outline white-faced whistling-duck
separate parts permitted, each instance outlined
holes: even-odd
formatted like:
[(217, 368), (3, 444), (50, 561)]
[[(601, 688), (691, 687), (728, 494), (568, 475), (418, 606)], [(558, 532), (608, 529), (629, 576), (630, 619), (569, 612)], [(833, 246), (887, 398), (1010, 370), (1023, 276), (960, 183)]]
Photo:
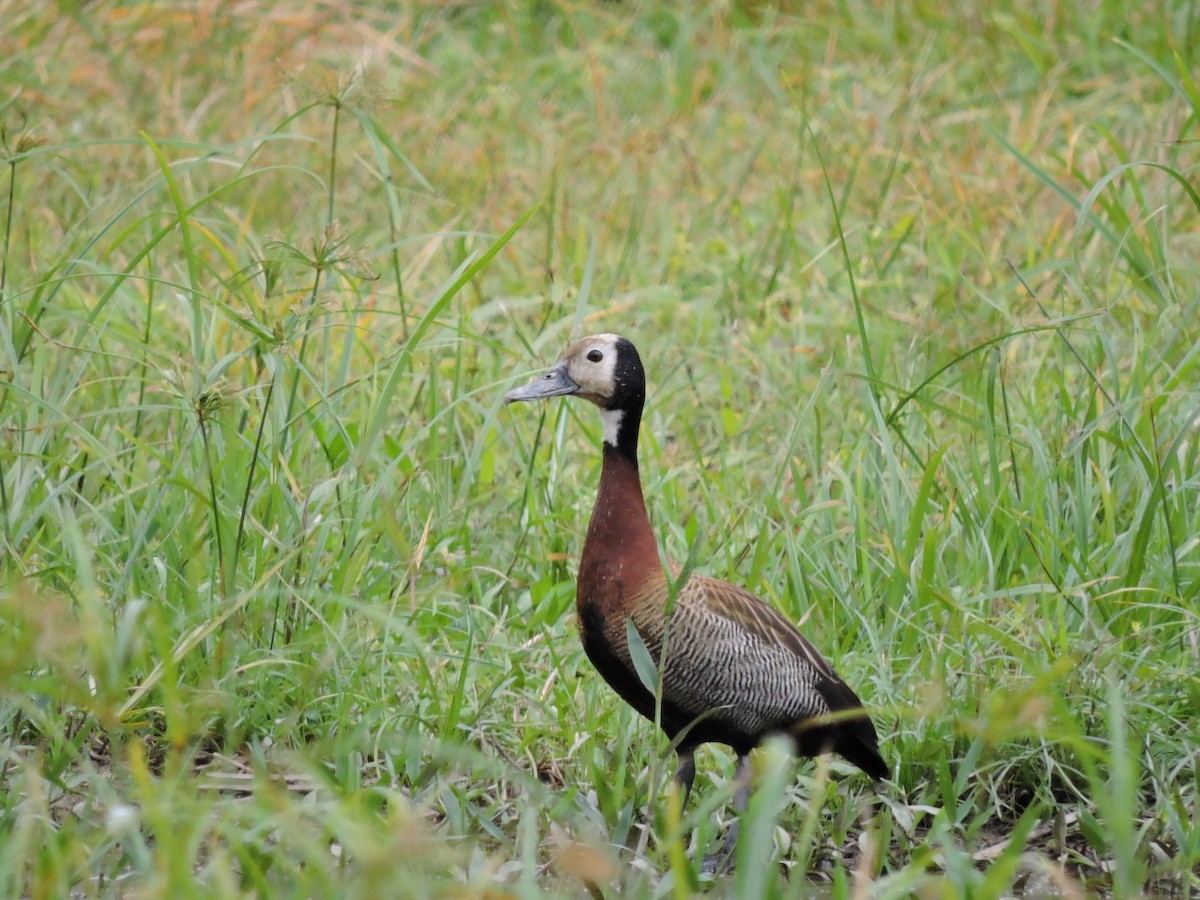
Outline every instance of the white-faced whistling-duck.
[[(790, 736), (798, 755), (809, 756), (835, 751), (874, 779), (887, 777), (889, 769), (879, 752), (876, 732), (858, 697), (788, 619), (746, 590), (711, 577), (693, 573), (679, 589), (667, 623), (671, 589), (645, 507), (637, 460), (638, 431), (645, 399), (645, 374), (638, 352), (628, 339), (603, 333), (575, 342), (553, 368), (506, 395), (508, 403), (575, 394), (599, 407), (603, 425), (603, 458), (599, 489), (580, 560), (576, 596), (578, 621), (585, 653), (611, 687), (640, 714), (654, 721), (656, 698), (637, 675), (628, 642), (627, 621), (631, 620), (661, 672), (661, 727), (677, 745), (679, 764), (676, 776), (687, 800), (695, 774), (694, 751), (706, 741), (730, 745), (739, 758), (737, 808), (744, 811), (750, 775), (748, 753), (771, 734)], [(721, 852), (728, 861), (736, 835), (736, 821)], [(669, 649), (662, 655), (665, 634)]]

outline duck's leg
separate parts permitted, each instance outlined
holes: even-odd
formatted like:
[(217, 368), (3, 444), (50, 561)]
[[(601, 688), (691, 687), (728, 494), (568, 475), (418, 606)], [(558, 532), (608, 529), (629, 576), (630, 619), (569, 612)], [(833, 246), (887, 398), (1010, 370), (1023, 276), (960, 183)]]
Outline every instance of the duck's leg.
[(740, 819), (747, 809), (753, 773), (753, 768), (748, 754), (739, 757), (738, 764), (734, 779), (738, 786), (734, 799), (734, 808), (737, 816), (730, 825), (720, 851), (703, 858), (701, 865), (701, 873), (712, 875), (727, 873), (733, 869), (736, 858), (735, 854), (740, 827)]
[(694, 749), (687, 749), (679, 748), (678, 753), (679, 764), (673, 780), (682, 788), (682, 801), (680, 805), (681, 810), (686, 807), (694, 780), (696, 772), (694, 757)]

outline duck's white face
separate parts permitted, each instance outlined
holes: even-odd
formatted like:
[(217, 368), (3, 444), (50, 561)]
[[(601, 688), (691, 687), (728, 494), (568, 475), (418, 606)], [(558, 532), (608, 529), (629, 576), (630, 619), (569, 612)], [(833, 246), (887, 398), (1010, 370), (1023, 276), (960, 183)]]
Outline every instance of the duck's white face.
[(637, 351), (633, 344), (617, 335), (608, 333), (587, 337), (572, 345), (552, 369), (505, 395), (508, 402), (531, 400), (557, 396), (576, 395), (600, 407), (604, 442), (618, 448), (622, 444), (622, 424), (628, 425), (624, 441), (625, 447), (631, 457), (636, 454), (636, 434), (645, 398), (645, 374)]
[(507, 402), (531, 400), (564, 395), (576, 395), (604, 408), (614, 395), (616, 387), (616, 370), (619, 336), (612, 334), (601, 334), (585, 338), (572, 345), (553, 368), (542, 375), (535, 377), (525, 385), (506, 394)]
[(615, 374), (618, 355), (617, 343), (619, 339), (616, 334), (599, 334), (582, 339), (569, 348), (560, 361), (559, 365), (565, 365), (568, 376), (579, 386), (578, 396), (604, 408), (613, 396), (616, 388)]

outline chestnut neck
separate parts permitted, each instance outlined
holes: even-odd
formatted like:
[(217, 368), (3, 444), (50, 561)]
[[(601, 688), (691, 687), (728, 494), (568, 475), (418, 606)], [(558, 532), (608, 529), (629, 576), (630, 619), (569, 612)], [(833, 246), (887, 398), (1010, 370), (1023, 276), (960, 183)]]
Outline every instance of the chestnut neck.
[(605, 443), (603, 447), (603, 460), (599, 487), (581, 559), (581, 569), (588, 570), (603, 563), (615, 563), (627, 578), (637, 579), (661, 567), (656, 539), (651, 527), (643, 496), (636, 459), (630, 457), (618, 447)]

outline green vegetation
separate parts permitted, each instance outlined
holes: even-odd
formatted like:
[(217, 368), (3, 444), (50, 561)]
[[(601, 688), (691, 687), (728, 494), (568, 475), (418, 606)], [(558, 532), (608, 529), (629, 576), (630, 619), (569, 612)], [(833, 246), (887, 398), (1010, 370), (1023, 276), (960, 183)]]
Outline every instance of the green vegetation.
[[(1200, 5), (1192, 2), (801, 4), (538, 1), (507, 4), (286, 2), (0, 3), (0, 896), (583, 896), (684, 896), (696, 887), (727, 896), (905, 896), (992, 896), (1035, 889), (1200, 892), (1200, 87)], [(895, 779), (880, 793), (838, 760), (796, 763), (765, 750), (734, 876), (702, 884), (693, 868), (727, 821), (733, 759), (720, 748), (702, 751), (693, 802), (680, 816), (669, 800), (670, 748), (603, 684), (582, 655), (573, 620), (573, 572), (598, 478), (598, 418), (581, 402), (503, 409), (502, 395), (578, 335), (617, 330), (638, 342), (652, 381), (641, 452), (652, 518), (669, 555), (745, 585), (791, 615), (873, 708)]]

